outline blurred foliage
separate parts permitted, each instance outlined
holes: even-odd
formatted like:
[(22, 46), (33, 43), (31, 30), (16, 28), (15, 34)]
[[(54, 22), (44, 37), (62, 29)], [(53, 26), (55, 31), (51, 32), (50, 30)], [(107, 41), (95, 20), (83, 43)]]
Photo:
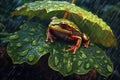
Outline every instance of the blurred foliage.
[(20, 3), (15, 0), (1, 0), (0, 3), (0, 23), (1, 23), (5, 26), (4, 29), (5, 27), (4, 31), (7, 32), (13, 32), (18, 29), (19, 26), (22, 21), (21, 17), (11, 17), (10, 12), (11, 14), (11, 10), (12, 11), (18, 6), (19, 6)]
[(0, 32), (3, 32), (5, 27), (1, 22), (0, 25)]
[[(120, 15), (120, 2), (114, 5), (111, 5), (105, 8), (108, 8), (104, 10), (104, 12), (105, 14), (103, 14), (104, 19), (111, 25), (113, 30), (117, 31), (117, 34), (120, 34), (118, 33), (120, 30), (120, 26), (119, 28), (120, 22), (120, 17), (119, 19)], [(107, 16), (105, 15), (106, 14), (107, 14)]]

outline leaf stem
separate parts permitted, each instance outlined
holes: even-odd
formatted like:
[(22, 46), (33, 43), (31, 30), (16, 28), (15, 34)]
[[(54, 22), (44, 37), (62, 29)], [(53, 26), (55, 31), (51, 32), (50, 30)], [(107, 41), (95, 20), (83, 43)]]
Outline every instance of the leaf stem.
[[(63, 18), (65, 19), (68, 15), (68, 11), (65, 11)], [(74, 4), (75, 0), (72, 0), (71, 4)]]
[(70, 3), (74, 4), (75, 0), (71, 0), (73, 1)]
[(63, 18), (65, 19), (68, 15), (68, 11), (65, 11)]

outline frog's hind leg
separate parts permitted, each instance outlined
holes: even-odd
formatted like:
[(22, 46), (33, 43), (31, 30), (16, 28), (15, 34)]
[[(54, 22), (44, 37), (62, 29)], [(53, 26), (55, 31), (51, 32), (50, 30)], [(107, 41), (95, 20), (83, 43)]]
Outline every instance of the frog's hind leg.
[(46, 32), (47, 37), (46, 38), (46, 42), (50, 39), (51, 42), (53, 42), (53, 34), (52, 36), (51, 32), (49, 27)]
[(73, 40), (76, 40), (76, 44), (72, 46), (68, 46), (71, 47), (65, 51), (69, 52), (67, 51), (73, 51), (73, 54), (75, 54), (76, 50), (80, 47), (82, 40), (82, 38), (78, 36), (73, 36), (69, 37)]

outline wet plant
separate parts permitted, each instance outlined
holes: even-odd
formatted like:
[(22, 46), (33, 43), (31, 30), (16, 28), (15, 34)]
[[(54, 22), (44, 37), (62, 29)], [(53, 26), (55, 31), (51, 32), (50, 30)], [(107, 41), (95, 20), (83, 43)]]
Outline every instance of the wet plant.
[[(18, 8), (17, 7), (15, 11), (11, 13), (13, 15), (11, 16), (16, 16), (21, 15), (28, 16), (29, 19), (31, 19), (36, 16), (41, 20), (45, 20), (49, 23), (51, 22), (50, 19), (55, 16), (59, 18), (64, 18), (68, 20), (68, 24), (67, 22), (65, 26), (69, 26), (75, 29), (76, 31), (76, 28), (75, 28), (69, 24), (69, 22), (73, 22), (77, 27), (78, 25), (78, 29), (86, 34), (90, 37), (90, 44), (88, 48), (84, 48), (83, 45), (73, 54), (73, 52), (66, 52), (66, 48), (68, 47), (69, 42), (63, 41), (58, 39), (58, 40), (53, 43), (45, 41), (46, 37), (46, 31), (48, 27), (49, 24), (42, 23), (30, 22), (29, 21), (29, 20), (23, 24), (20, 26), (20, 30), (13, 33), (5, 38), (10, 41), (8, 41), (7, 50), (8, 54), (11, 58), (14, 64), (18, 64), (27, 63), (31, 65), (33, 65), (38, 62), (39, 59), (43, 56), (49, 53), (50, 53), (50, 55), (48, 61), (48, 65), (54, 70), (59, 72), (64, 76), (68, 76), (72, 74), (77, 74), (82, 75), (86, 74), (93, 69), (94, 69), (102, 75), (108, 77), (113, 71), (113, 64), (106, 54), (104, 50), (103, 50), (98, 46), (110, 47), (112, 46), (117, 47), (117, 42), (115, 37), (112, 31), (108, 25), (100, 18), (97, 16), (92, 14), (92, 13), (85, 10), (79, 7), (74, 4), (69, 3), (65, 1), (35, 1), (37, 2), (26, 3)], [(62, 21), (56, 20), (54, 21), (55, 25), (60, 25)]]

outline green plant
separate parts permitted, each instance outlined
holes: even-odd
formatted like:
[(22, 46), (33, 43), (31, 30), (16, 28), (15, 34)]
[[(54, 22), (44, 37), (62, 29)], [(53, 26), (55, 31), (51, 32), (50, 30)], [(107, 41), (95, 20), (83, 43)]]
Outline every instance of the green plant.
[(7, 48), (9, 56), (10, 56), (15, 64), (20, 64), (25, 62), (32, 65), (36, 63), (42, 56), (50, 52), (50, 56), (48, 62), (49, 66), (53, 69), (60, 72), (63, 76), (67, 76), (74, 73), (80, 74), (85, 74), (93, 68), (95, 68), (101, 75), (108, 76), (113, 72), (113, 65), (111, 61), (106, 55), (104, 51), (95, 44), (94, 43), (102, 44), (104, 46), (108, 47), (113, 46), (117, 46), (117, 42), (113, 33), (109, 26), (101, 19), (89, 12), (74, 5), (64, 1), (38, 1), (31, 3), (27, 3), (22, 6), (17, 8), (16, 11), (12, 12), (12, 16), (19, 15), (25, 15), (31, 18), (35, 16), (37, 16), (41, 19), (43, 19), (47, 20), (54, 16), (60, 17), (61, 19), (66, 11), (68, 12), (68, 16), (65, 18), (72, 21), (77, 25), (78, 25), (80, 29), (84, 32), (89, 35), (92, 43), (90, 45), (88, 49), (86, 49), (82, 47), (74, 54), (71, 52), (66, 53), (65, 50), (67, 46), (66, 42), (61, 41), (57, 41), (53, 43), (47, 42), (45, 42), (45, 35), (47, 27), (48, 26), (45, 26), (41, 23), (30, 23), (28, 22), (21, 25), (20, 30), (12, 34), (12, 35), (6, 38), (10, 41), (7, 47)]

